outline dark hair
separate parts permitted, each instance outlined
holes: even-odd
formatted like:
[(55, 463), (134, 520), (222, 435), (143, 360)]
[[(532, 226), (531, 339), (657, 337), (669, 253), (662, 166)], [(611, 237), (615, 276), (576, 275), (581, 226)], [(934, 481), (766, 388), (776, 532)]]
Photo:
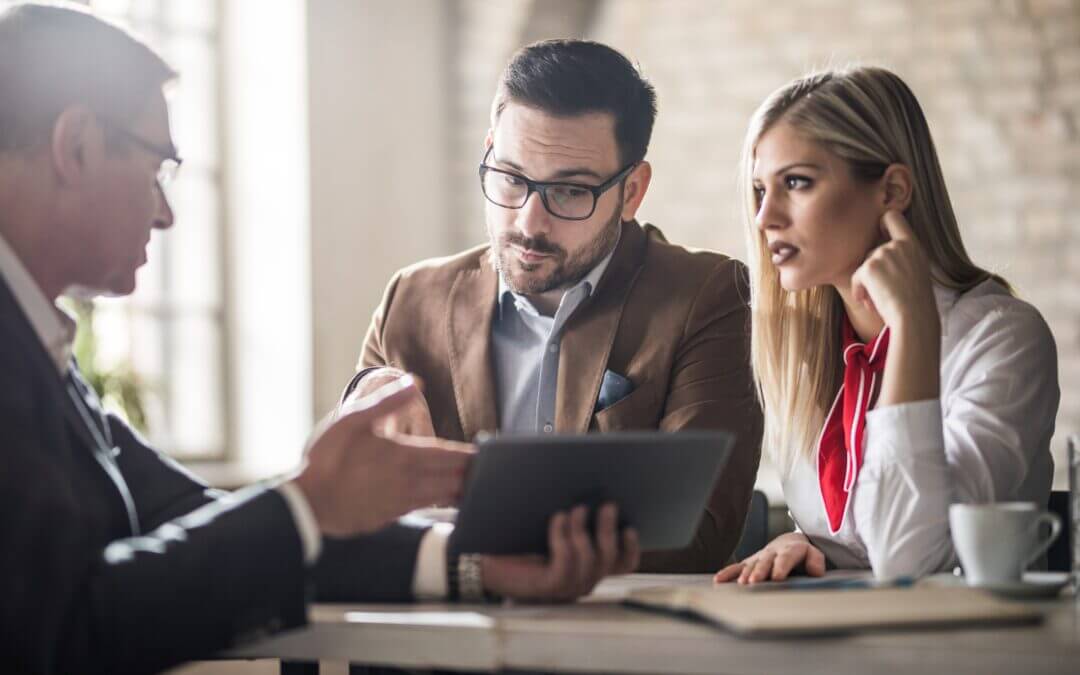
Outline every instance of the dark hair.
[(590, 112), (610, 113), (615, 119), (615, 136), (623, 165), (642, 160), (646, 154), (657, 110), (655, 89), (624, 55), (612, 48), (597, 42), (572, 39), (538, 41), (521, 49), (511, 58), (500, 79), (492, 114), (493, 126), (509, 101), (538, 109), (555, 116), (574, 116)]
[(129, 122), (140, 114), (155, 92), (160, 92), (163, 85), (176, 77), (176, 72), (152, 49), (125, 30), (94, 15), (81, 7), (67, 3), (20, 4), (0, 13), (0, 151), (22, 149), (47, 141), (58, 116), (72, 105), (85, 105), (95, 113), (120, 123)]

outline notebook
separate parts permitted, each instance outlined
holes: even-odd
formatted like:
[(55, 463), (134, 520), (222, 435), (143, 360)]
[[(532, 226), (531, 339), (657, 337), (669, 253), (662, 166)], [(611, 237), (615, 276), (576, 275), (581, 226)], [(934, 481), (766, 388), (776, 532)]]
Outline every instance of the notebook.
[(623, 602), (631, 606), (692, 616), (720, 626), (738, 635), (749, 637), (780, 637), (848, 633), (890, 628), (962, 627), (1039, 622), (1043, 613), (1035, 607), (1001, 600), (977, 589), (961, 587), (949, 588), (919, 585), (914, 587), (849, 590), (802, 590), (789, 592), (755, 593), (733, 584), (709, 588), (677, 586), (658, 586), (631, 591)]

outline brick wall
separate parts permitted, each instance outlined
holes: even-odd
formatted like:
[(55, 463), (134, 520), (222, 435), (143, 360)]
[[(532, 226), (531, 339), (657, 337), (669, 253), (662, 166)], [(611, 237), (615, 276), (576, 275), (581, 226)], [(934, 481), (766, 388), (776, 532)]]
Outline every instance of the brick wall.
[[(1058, 343), (1062, 397), (1054, 448), (1058, 461), (1058, 487), (1064, 486), (1064, 436), (1080, 432), (1080, 0), (830, 0), (800, 1), (607, 0), (596, 13), (587, 35), (615, 46), (640, 63), (658, 89), (660, 112), (649, 154), (655, 177), (640, 215), (663, 228), (670, 239), (687, 245), (715, 248), (742, 258), (745, 244), (734, 206), (735, 170), (747, 120), (766, 94), (812, 67), (857, 62), (887, 66), (902, 75), (917, 94), (928, 116), (966, 243), (977, 262), (1006, 276), (1046, 317)], [(482, 211), (474, 171), (495, 77), (517, 44), (514, 33), (538, 6), (558, 12), (559, 0), (536, 4), (524, 1), (464, 0), (458, 3), (459, 88), (455, 99), (461, 165), (452, 176), (462, 197), (456, 206), (462, 246), (482, 239)]]
[(462, 248), (483, 242), (485, 238), (482, 195), (479, 188), (477, 168), (482, 158), (482, 143), (489, 124), (489, 112), (495, 85), (508, 58), (520, 45), (519, 35), (523, 35), (530, 3), (522, 0), (463, 0), (455, 4), (456, 34), (455, 83), (451, 109), (456, 119), (455, 132), (450, 140), (454, 149), (449, 181), (458, 188), (454, 192), (456, 199), (452, 207), (458, 216), (455, 220), (455, 233)]

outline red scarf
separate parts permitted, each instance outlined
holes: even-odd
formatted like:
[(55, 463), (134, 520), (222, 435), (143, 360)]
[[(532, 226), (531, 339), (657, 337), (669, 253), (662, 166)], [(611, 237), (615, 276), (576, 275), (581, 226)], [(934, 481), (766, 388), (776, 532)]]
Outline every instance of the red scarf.
[(842, 385), (826, 418), (818, 444), (818, 478), (823, 501), (832, 534), (836, 534), (842, 526), (850, 494), (863, 460), (863, 442), (866, 412), (873, 406), (879, 393), (889, 340), (887, 326), (869, 345), (860, 342), (849, 319), (845, 315), (842, 328), (844, 372)]

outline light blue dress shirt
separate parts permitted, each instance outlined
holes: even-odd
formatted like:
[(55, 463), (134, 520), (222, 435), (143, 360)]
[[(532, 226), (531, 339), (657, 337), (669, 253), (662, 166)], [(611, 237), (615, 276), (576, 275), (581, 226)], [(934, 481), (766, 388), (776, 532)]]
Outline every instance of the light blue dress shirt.
[(498, 303), (492, 325), (492, 342), (496, 380), (499, 432), (504, 434), (549, 433), (554, 432), (558, 372), (562, 333), (565, 324), (582, 303), (590, 296), (614, 254), (614, 248), (582, 280), (564, 293), (554, 316), (543, 316), (525, 296), (514, 293), (499, 275)]

